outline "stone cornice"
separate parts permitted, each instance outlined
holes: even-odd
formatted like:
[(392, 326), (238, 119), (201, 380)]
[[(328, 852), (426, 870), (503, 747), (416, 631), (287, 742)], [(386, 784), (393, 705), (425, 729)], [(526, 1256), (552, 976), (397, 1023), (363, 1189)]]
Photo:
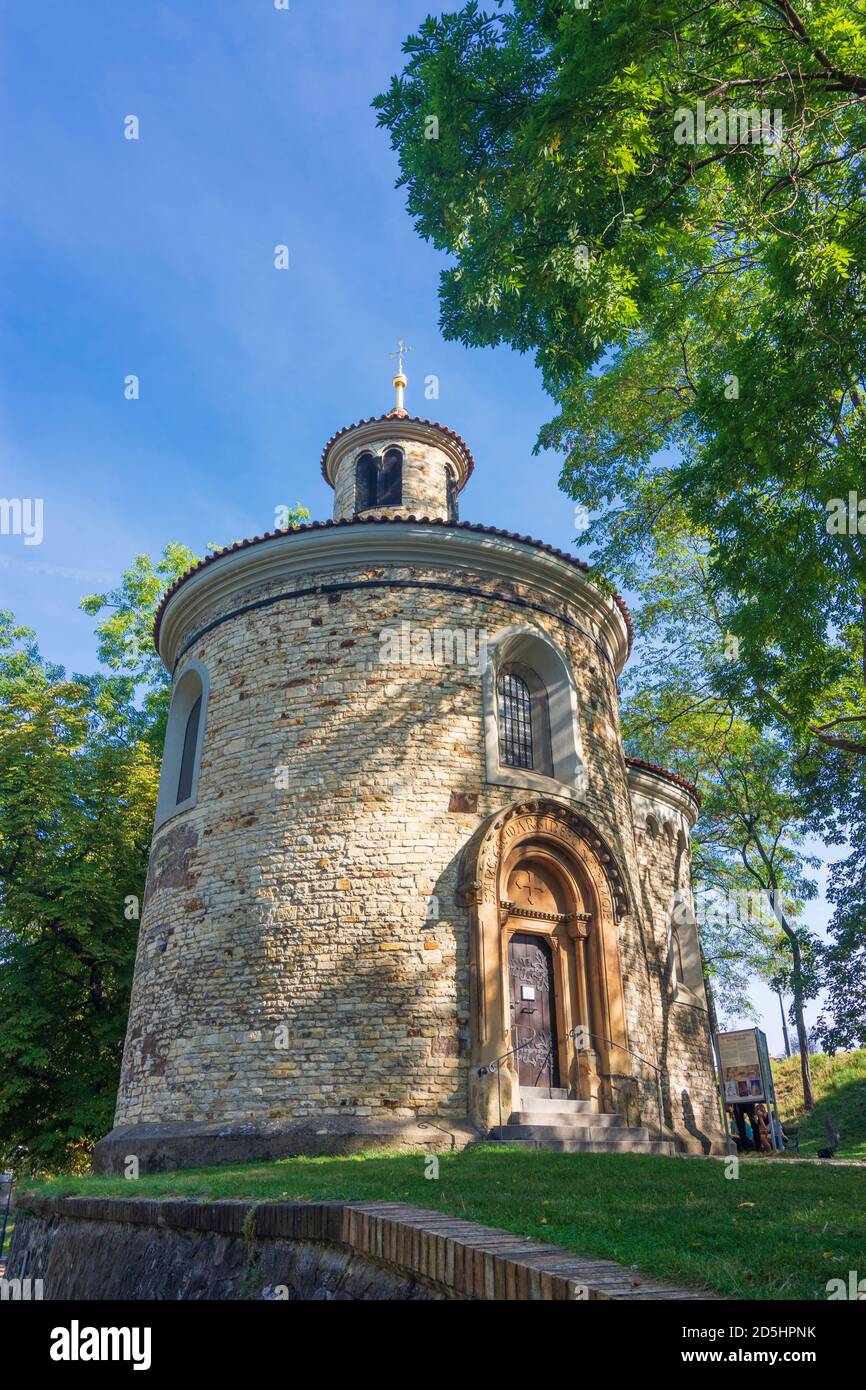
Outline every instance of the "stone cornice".
[(632, 797), (641, 796), (652, 802), (662, 805), (682, 815), (691, 829), (697, 820), (700, 809), (700, 794), (684, 779), (676, 775), (640, 762), (627, 760), (627, 771), (629, 791)]
[(162, 660), (172, 671), (183, 634), (206, 620), (206, 615), (256, 586), (292, 580), (366, 565), (442, 569), (444, 579), (458, 579), (461, 571), (470, 570), (495, 580), (524, 584), (534, 591), (540, 603), (567, 609), (606, 651), (618, 676), (629, 652), (630, 630), (623, 612), (616, 600), (590, 582), (576, 563), (531, 541), (484, 529), (416, 521), (379, 523), (361, 523), (327, 527), (307, 527), (274, 535), (212, 557), (191, 572), (168, 594), (158, 614), (154, 634)]
[(414, 440), (440, 449), (454, 465), (458, 491), (463, 489), (474, 467), (474, 461), (467, 445), (455, 432), (437, 423), (393, 412), (385, 416), (360, 422), (341, 431), (328, 442), (323, 453), (321, 466), (324, 478), (333, 488), (340, 464), (345, 456), (365, 446), (371, 446), (381, 441), (388, 444)]

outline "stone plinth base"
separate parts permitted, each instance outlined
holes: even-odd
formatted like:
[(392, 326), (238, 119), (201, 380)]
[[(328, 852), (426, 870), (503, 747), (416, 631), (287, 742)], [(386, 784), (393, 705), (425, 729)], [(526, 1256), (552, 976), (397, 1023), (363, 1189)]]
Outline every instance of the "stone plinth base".
[(400, 1151), (447, 1151), (461, 1149), (481, 1136), (466, 1121), (405, 1122), (353, 1117), (326, 1117), (297, 1123), (173, 1123), (118, 1126), (96, 1144), (92, 1166), (95, 1173), (122, 1176), (129, 1171), (129, 1158), (137, 1158), (139, 1174), (222, 1164), (257, 1162), (303, 1155), (345, 1154), (378, 1147)]

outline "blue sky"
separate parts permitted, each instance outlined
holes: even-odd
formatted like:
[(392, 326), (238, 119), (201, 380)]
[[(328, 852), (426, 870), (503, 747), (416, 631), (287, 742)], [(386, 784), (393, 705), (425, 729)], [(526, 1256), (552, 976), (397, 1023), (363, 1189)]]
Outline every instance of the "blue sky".
[[(439, 335), (437, 285), (443, 258), (419, 240), (407, 215), (386, 133), (378, 129), (369, 102), (402, 66), (401, 43), (435, 5), (431, 0), (291, 0), (288, 12), (268, 0), (144, 0), (136, 5), (110, 0), (21, 0), (6, 7), (1, 112), (10, 139), (0, 155), (7, 223), (0, 248), (3, 289), (0, 496), (44, 498), (44, 540), (28, 547), (22, 537), (0, 536), (0, 604), (36, 630), (44, 654), (76, 671), (92, 668), (96, 658), (91, 620), (77, 610), (80, 595), (109, 586), (134, 555), (177, 539), (196, 549), (273, 529), (275, 507), (302, 501), (319, 518), (331, 515), (332, 495), (318, 472), (322, 446), (345, 424), (392, 408), (390, 353), (401, 336), (415, 347), (407, 361), (409, 411), (443, 421), (463, 435), (476, 456), (476, 472), (462, 499), (462, 515), (574, 549), (573, 504), (556, 488), (560, 462), (552, 455), (531, 455), (539, 427), (553, 412), (531, 360), (504, 349), (467, 351)], [(776, 1000), (757, 990), (772, 1050), (782, 1045)], [(440, 401), (425, 401), (422, 382), (429, 373), (440, 378)], [(274, 247), (289, 246), (290, 270), (274, 270)], [(140, 139), (124, 139), (125, 117), (140, 120)], [(140, 399), (125, 400), (124, 381), (139, 376)], [(809, 913), (816, 925), (827, 916), (821, 901)]]

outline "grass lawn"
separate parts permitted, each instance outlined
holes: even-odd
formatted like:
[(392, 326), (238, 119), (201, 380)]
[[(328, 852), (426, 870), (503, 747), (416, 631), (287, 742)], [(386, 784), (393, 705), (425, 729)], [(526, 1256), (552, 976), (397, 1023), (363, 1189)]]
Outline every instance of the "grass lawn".
[[(426, 1180), (423, 1155), (369, 1155), (290, 1159), (271, 1163), (185, 1171), (137, 1179), (61, 1178), (26, 1185), (31, 1194), (252, 1199), (256, 1201), (337, 1199), (406, 1201), (558, 1244), (580, 1254), (614, 1259), (645, 1273), (705, 1287), (736, 1298), (825, 1299), (827, 1281), (855, 1270), (866, 1276), (866, 1170), (750, 1158), (741, 1161), (738, 1180), (726, 1179), (724, 1161), (630, 1155), (578, 1155), (485, 1146), (441, 1157), (439, 1180)], [(19, 1210), (27, 1207), (27, 1193), (21, 1192)]]
[(814, 1054), (810, 1060), (816, 1107), (809, 1117), (803, 1112), (803, 1095), (799, 1058), (793, 1057), (772, 1064), (779, 1109), (783, 1119), (795, 1118), (801, 1126), (800, 1152), (811, 1157), (827, 1143), (825, 1115), (831, 1115), (842, 1137), (837, 1157), (866, 1158), (866, 1049), (832, 1056)]

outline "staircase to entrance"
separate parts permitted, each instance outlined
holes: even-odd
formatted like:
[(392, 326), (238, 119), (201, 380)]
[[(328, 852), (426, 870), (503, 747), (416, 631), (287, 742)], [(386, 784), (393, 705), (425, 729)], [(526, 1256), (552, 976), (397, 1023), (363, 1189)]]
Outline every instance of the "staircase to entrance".
[(673, 1155), (676, 1149), (671, 1141), (653, 1138), (648, 1127), (628, 1126), (623, 1115), (600, 1113), (594, 1101), (573, 1098), (565, 1088), (520, 1086), (518, 1108), (512, 1111), (507, 1124), (494, 1127), (489, 1138), (514, 1146), (571, 1152), (626, 1153)]

